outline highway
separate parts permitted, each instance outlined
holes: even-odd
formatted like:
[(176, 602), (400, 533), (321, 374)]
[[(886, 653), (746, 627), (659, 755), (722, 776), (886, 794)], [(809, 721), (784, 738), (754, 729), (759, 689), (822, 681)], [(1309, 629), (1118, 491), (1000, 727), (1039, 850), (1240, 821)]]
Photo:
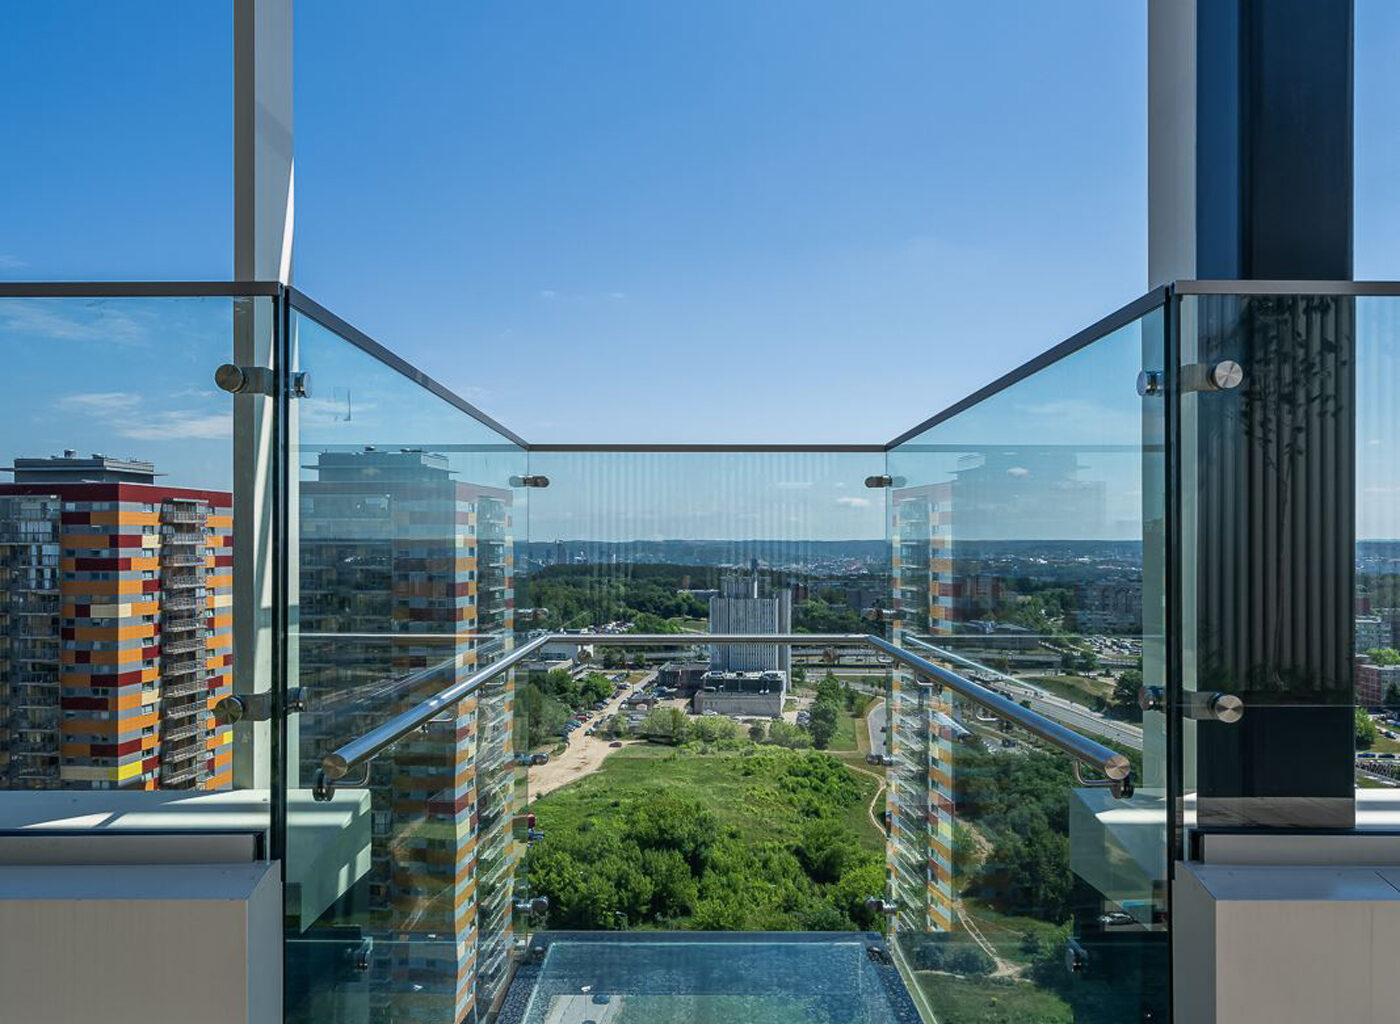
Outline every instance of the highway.
[(974, 681), (986, 682), (988, 676), (994, 685), (1015, 699), (1029, 701), (1031, 709), (1079, 732), (1099, 736), (1134, 750), (1143, 750), (1143, 736), (1141, 727), (1097, 713), (1085, 706), (1053, 694), (1040, 687), (907, 636), (906, 641), (915, 647), (930, 650), (940, 659), (953, 662), (961, 668), (974, 670)]

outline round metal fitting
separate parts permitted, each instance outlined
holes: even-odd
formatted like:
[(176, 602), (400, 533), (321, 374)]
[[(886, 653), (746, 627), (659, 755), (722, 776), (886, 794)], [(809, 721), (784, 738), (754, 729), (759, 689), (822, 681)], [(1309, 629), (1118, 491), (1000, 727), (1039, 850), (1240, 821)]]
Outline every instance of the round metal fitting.
[(1136, 389), (1139, 396), (1144, 397), (1155, 396), (1161, 394), (1163, 383), (1163, 376), (1161, 371), (1155, 370), (1141, 370), (1137, 376)]
[(232, 725), (242, 720), (246, 714), (247, 708), (242, 698), (236, 695), (231, 695), (223, 698), (217, 702), (213, 710), (213, 716), (219, 725)]
[(1244, 704), (1241, 698), (1233, 694), (1220, 693), (1214, 695), (1210, 701), (1210, 708), (1216, 721), (1228, 724), (1238, 722), (1244, 715)]
[(234, 364), (226, 363), (221, 365), (216, 369), (214, 377), (216, 385), (227, 392), (234, 394), (242, 393), (248, 386), (247, 376), (242, 368)]
[(1211, 382), (1218, 390), (1230, 390), (1236, 388), (1242, 383), (1244, 372), (1240, 364), (1232, 360), (1223, 360), (1215, 365), (1211, 371)]

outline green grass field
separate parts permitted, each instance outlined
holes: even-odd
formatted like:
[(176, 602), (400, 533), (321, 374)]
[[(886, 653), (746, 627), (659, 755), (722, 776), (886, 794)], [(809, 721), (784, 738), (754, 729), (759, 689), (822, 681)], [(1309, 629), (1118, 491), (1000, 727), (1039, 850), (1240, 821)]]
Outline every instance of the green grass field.
[(862, 719), (851, 715), (843, 711), (838, 719), (836, 732), (833, 736), (829, 745), (829, 752), (836, 753), (857, 750), (856, 729), (864, 727)]
[(1108, 700), (1112, 695), (1115, 686), (1112, 680), (1096, 677), (1087, 677), (1076, 675), (1049, 675), (1026, 677), (1025, 681), (1042, 687), (1057, 696), (1088, 706), (1093, 707), (1097, 699)]
[(1062, 945), (1065, 937), (1065, 928), (1034, 918), (1016, 916), (999, 913), (976, 900), (963, 896), (964, 910), (973, 920), (985, 939), (995, 948), (999, 956), (1016, 964), (1028, 965), (1036, 959), (1036, 954), (1024, 948), (1023, 938), (1028, 933), (1037, 937), (1046, 949)]
[[(685, 798), (698, 799), (715, 814), (723, 827), (735, 829), (740, 837), (753, 842), (775, 839), (786, 841), (796, 839), (804, 822), (788, 813), (779, 792), (765, 779), (743, 776), (739, 770), (739, 755), (732, 753), (700, 753), (682, 749), (638, 744), (623, 748), (607, 758), (600, 770), (538, 799), (533, 806), (542, 829), (566, 830), (582, 828), (589, 822), (616, 812), (630, 798), (671, 791)], [(866, 811), (878, 785), (871, 776), (852, 772), (860, 787), (861, 801), (843, 810), (841, 820), (869, 850), (884, 850), (884, 836), (872, 823)]]
[(920, 971), (916, 973), (917, 982), (933, 1007), (940, 1024), (1073, 1024), (1074, 1016), (1072, 1008), (1056, 995), (1026, 983), (999, 979), (963, 977), (947, 974)]

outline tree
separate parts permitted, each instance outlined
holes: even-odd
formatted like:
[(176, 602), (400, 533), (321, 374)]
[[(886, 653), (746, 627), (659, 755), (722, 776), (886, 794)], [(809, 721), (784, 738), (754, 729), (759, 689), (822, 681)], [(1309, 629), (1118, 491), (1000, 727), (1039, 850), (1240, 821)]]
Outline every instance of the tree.
[(812, 737), (808, 731), (792, 723), (777, 719), (770, 722), (767, 739), (770, 744), (796, 749), (812, 746)]
[(1354, 709), (1355, 731), (1355, 744), (1358, 749), (1368, 749), (1372, 747), (1378, 738), (1378, 731), (1374, 722), (1363, 708), (1358, 707)]
[(691, 729), (696, 738), (705, 743), (729, 743), (736, 739), (739, 725), (732, 719), (724, 716), (705, 716), (695, 720), (691, 725)]
[(1139, 691), (1143, 684), (1143, 676), (1141, 671), (1136, 669), (1127, 669), (1118, 677), (1111, 699), (1111, 708), (1116, 716), (1133, 720), (1141, 720), (1142, 711), (1139, 699)]
[(1389, 647), (1370, 648), (1364, 653), (1373, 663), (1379, 666), (1389, 666), (1400, 665), (1400, 651)]
[(820, 750), (826, 749), (837, 731), (840, 713), (840, 705), (834, 700), (825, 700), (819, 699), (812, 707), (808, 724), (813, 746)]
[(1384, 706), (1391, 711), (1400, 711), (1400, 686), (1395, 683), (1391, 683), (1384, 696)]
[(831, 883), (837, 881), (847, 869), (861, 859), (863, 851), (856, 835), (841, 822), (835, 819), (819, 819), (805, 825), (793, 851), (808, 876), (820, 883)]
[(750, 740), (756, 743), (762, 743), (766, 738), (767, 731), (763, 722), (756, 721), (750, 725), (748, 732)]
[(808, 727), (812, 737), (813, 745), (818, 749), (826, 749), (836, 733), (842, 709), (845, 702), (842, 686), (832, 672), (828, 671), (817, 687), (817, 697), (811, 709), (811, 715)]
[(610, 698), (613, 692), (613, 683), (603, 673), (589, 673), (580, 687), (580, 696), (583, 703), (591, 704)]
[(679, 745), (685, 742), (689, 735), (690, 729), (689, 719), (683, 710), (676, 708), (659, 708), (652, 711), (643, 723), (642, 733), (649, 738), (674, 745)]
[(569, 709), (555, 697), (544, 692), (540, 686), (531, 681), (517, 691), (515, 713), (516, 733), (520, 750), (530, 750), (557, 739), (568, 719)]
[(858, 928), (869, 931), (882, 931), (884, 923), (881, 919), (881, 912), (870, 909), (866, 904), (866, 900), (873, 896), (882, 896), (886, 889), (885, 866), (878, 856), (867, 855), (864, 859), (850, 863), (837, 882), (827, 890), (827, 897), (832, 904), (843, 911)]
[(641, 849), (675, 850), (697, 873), (705, 867), (719, 835), (719, 826), (716, 817), (698, 800), (688, 799), (669, 793), (663, 793), (648, 801), (638, 801), (630, 810), (625, 819), (625, 835)]

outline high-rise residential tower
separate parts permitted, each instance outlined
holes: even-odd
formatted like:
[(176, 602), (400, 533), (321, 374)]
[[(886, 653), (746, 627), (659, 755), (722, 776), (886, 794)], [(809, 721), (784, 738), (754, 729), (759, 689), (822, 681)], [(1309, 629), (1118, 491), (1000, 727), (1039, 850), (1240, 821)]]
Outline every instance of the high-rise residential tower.
[(159, 484), (153, 463), (66, 451), (60, 457), (15, 459), (13, 483), (0, 484), (0, 728), (9, 757), (0, 763), (4, 788), (225, 789), (232, 785), (231, 733), (212, 718), (212, 704), (232, 692), (232, 497), (227, 492)]
[[(309, 701), (300, 727), (304, 764), (310, 765), (369, 723), (412, 707), (511, 647), (514, 619), (511, 491), (456, 480), (448, 457), (422, 449), (321, 451), (301, 485), (300, 608), (300, 677)], [(514, 764), (510, 725), (514, 693), (508, 674), (377, 758), (369, 779), (375, 833), (396, 842), (377, 842), (364, 884), (371, 927), (400, 933), (406, 941), (376, 952), (367, 980), (437, 1006), (450, 1005), (458, 1021), (491, 1001), (505, 977), (511, 934), (511, 883), (517, 852), (513, 838)]]

